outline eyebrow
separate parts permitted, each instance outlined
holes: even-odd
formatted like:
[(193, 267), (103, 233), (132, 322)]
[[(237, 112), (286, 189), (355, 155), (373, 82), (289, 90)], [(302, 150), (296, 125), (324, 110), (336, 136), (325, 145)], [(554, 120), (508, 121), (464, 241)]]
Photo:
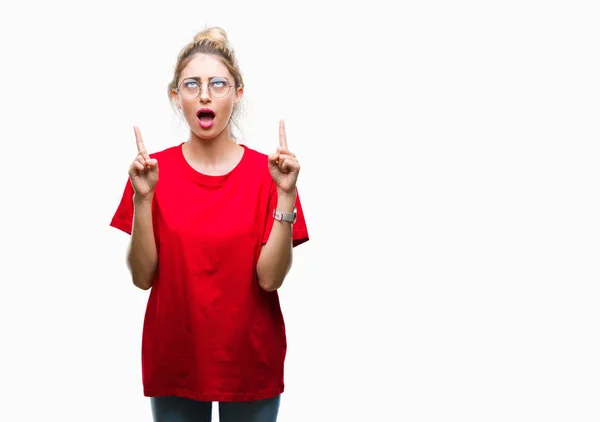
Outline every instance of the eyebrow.
[[(202, 80), (202, 78), (198, 76), (191, 76), (183, 78), (182, 77), (182, 81), (185, 80), (189, 79)], [(228, 80), (228, 78), (224, 76), (210, 76), (208, 79), (210, 80), (215, 78), (219, 78)]]

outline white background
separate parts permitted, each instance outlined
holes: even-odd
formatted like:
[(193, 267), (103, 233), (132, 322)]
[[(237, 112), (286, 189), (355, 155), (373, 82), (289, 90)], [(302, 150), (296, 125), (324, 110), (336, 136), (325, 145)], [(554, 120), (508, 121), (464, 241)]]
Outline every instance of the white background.
[(143, 315), (148, 294), (132, 286), (124, 261), (128, 236), (108, 226), (122, 193), (129, 164), (136, 154), (132, 125), (139, 125), (149, 150), (157, 151), (186, 140), (186, 129), (168, 104), (166, 92), (178, 51), (204, 26), (222, 25), (236, 50), (246, 84), (243, 143), (266, 153), (277, 147), (277, 119), (285, 118), (289, 145), (304, 166), (298, 182), (311, 240), (295, 250), (295, 267), (280, 291), (289, 344), (279, 421), (599, 421), (600, 413), (599, 269), (599, 115), (600, 107), (599, 16), (591, 1), (409, 2), (385, 5), (381, 2), (226, 2), (95, 2), (37, 1), (1, 6), (0, 25), (2, 88), (0, 234), (0, 411), (5, 421), (150, 421), (150, 404), (142, 394), (140, 354)]

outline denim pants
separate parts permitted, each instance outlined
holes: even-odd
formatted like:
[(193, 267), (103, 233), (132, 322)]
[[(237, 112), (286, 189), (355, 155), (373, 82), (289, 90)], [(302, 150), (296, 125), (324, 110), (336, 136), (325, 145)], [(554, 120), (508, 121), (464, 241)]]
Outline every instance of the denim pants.
[[(212, 410), (212, 402), (198, 401), (190, 399), (173, 396), (151, 397), (152, 414), (154, 422), (211, 422)], [(219, 422), (276, 422), (280, 403), (280, 395), (274, 397), (262, 400), (243, 402), (218, 402), (219, 410)]]

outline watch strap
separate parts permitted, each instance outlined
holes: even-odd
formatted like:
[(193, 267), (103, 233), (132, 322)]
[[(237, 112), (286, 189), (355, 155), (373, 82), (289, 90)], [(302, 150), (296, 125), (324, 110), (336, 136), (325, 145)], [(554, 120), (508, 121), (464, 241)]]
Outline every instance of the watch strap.
[(296, 222), (297, 213), (296, 211), (296, 207), (294, 207), (294, 209), (292, 213), (288, 213), (280, 211), (276, 209), (274, 209), (273, 214), (273, 218), (276, 220), (289, 222), (293, 224)]

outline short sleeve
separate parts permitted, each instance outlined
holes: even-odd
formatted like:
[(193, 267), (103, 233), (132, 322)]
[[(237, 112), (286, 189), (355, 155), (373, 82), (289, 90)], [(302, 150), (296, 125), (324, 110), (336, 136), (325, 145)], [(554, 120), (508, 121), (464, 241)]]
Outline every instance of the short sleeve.
[[(296, 223), (292, 226), (292, 240), (293, 248), (309, 240), (309, 237), (306, 222), (301, 203), (298, 189), (296, 189), (296, 200), (295, 205), (297, 213)], [(272, 216), (273, 211), (276, 207), (278, 198), (276, 186), (274, 183), (271, 183), (269, 197), (267, 212), (268, 212), (265, 229), (263, 234), (262, 243), (263, 244), (267, 243), (270, 233), (272, 229), (274, 220)]]
[(134, 191), (130, 181), (128, 178), (121, 200), (109, 225), (123, 231), (128, 234), (131, 234), (132, 229), (134, 209), (133, 200)]

